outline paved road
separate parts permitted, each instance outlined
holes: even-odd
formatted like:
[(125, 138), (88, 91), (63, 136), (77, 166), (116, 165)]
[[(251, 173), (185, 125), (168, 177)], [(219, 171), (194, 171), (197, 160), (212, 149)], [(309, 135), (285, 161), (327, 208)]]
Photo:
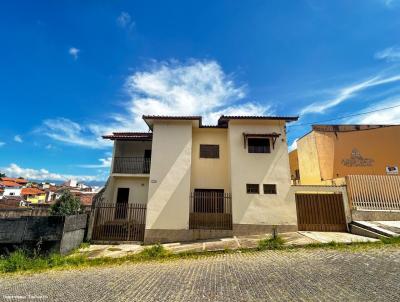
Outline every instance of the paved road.
[(50, 272), (26, 276), (0, 278), (0, 299), (6, 301), (144, 301), (294, 301), (400, 301), (400, 250), (390, 250), (372, 250), (364, 252), (352, 252), (317, 250), (272, 251), (225, 255), (217, 255), (206, 258), (158, 263), (130, 264), (114, 267), (92, 268), (83, 270)]

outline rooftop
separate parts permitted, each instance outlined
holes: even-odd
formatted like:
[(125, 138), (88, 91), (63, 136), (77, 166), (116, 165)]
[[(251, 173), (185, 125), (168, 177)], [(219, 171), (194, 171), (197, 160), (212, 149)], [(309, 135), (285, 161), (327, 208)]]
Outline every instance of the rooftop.
[[(154, 120), (164, 120), (187, 121), (191, 121), (196, 122), (199, 128), (227, 128), (228, 122), (231, 120), (282, 120), (286, 122), (297, 121), (299, 116), (232, 116), (222, 115), (218, 120), (217, 125), (203, 125), (202, 120), (202, 116), (178, 116), (146, 115), (141, 116), (145, 122), (152, 131)], [(113, 132), (113, 134), (101, 136), (105, 139), (116, 140), (124, 140), (141, 141), (152, 140), (152, 133), (148, 132)]]
[(13, 181), (10, 181), (6, 180), (4, 181), (0, 181), (0, 186), (5, 187), (21, 187), (22, 185)]
[(33, 195), (44, 194), (45, 192), (37, 188), (22, 188), (21, 193), (23, 195)]

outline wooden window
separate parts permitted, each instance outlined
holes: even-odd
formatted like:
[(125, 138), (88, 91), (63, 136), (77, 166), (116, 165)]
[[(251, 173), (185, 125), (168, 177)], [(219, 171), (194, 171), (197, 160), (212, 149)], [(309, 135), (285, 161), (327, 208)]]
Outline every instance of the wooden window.
[(277, 194), (276, 184), (264, 184), (263, 187), (264, 194)]
[(200, 144), (200, 158), (219, 158), (219, 145)]
[(259, 194), (259, 185), (257, 184), (246, 184), (246, 188), (247, 194)]
[(248, 153), (270, 153), (270, 139), (268, 138), (248, 138)]

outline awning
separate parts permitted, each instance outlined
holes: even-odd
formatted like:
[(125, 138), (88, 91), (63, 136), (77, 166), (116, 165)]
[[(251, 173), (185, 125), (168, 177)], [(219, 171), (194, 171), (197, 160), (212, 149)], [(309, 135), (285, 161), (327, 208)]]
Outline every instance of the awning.
[(255, 133), (257, 134), (251, 133), (243, 133), (244, 141), (244, 148), (246, 148), (247, 140), (249, 138), (270, 138), (272, 141), (272, 145), (274, 150), (274, 146), (276, 141), (276, 139), (282, 134), (273, 132), (274, 133)]

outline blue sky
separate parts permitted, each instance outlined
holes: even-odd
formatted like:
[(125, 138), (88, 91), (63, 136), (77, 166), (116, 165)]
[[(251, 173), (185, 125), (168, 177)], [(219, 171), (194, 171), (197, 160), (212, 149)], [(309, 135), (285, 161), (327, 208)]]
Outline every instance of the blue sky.
[(400, 103), (400, 0), (326, 0), (172, 1), (4, 1), (0, 3), (0, 84), (1, 119), (0, 128), (0, 170), (12, 176), (60, 180), (73, 177), (87, 181), (103, 180), (107, 177), (111, 146), (99, 137), (114, 130), (147, 130), (140, 118), (142, 114), (202, 114), (208, 123), (214, 123), (220, 114), (244, 114), (301, 115), (300, 121), (288, 127), (289, 145), (295, 146), (295, 139), (309, 131), (311, 123), (388, 107), (392, 109), (329, 122), (334, 123), (400, 123)]

